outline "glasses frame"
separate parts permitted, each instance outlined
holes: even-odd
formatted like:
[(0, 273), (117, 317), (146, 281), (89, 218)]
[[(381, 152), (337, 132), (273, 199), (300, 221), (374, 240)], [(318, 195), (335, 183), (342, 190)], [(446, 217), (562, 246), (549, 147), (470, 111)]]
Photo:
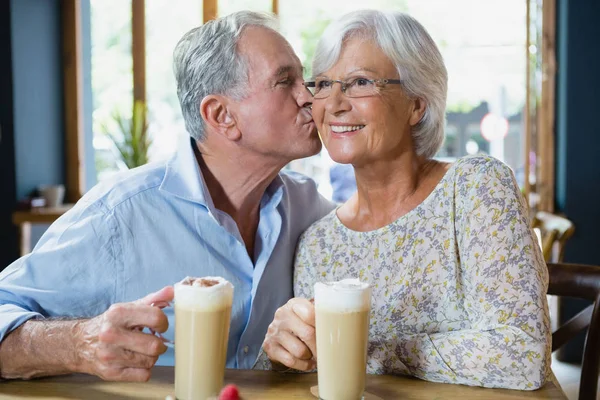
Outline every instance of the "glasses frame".
[[(359, 77), (360, 78), (354, 78), (346, 81), (340, 80), (324, 79), (323, 81), (331, 82), (331, 88), (333, 88), (333, 84), (337, 82), (340, 84), (342, 93), (346, 96), (350, 98), (356, 98), (369, 97), (373, 95), (361, 96), (348, 96), (346, 92), (347, 88), (349, 87), (357, 81), (361, 79), (367, 81), (376, 86), (382, 88), (389, 84), (402, 84), (404, 80), (396, 79), (390, 79), (386, 78), (378, 79), (371, 79)], [(326, 96), (322, 97), (316, 97), (316, 93), (313, 93), (309, 88), (316, 88), (316, 81), (308, 81), (303, 83), (307, 90), (309, 90), (315, 99), (324, 99), (330, 96), (331, 90)]]

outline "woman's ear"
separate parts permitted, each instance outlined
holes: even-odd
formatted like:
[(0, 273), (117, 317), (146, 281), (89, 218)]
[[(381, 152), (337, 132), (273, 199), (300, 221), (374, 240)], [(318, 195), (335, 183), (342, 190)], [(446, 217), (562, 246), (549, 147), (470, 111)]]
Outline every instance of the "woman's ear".
[(237, 140), (241, 137), (241, 133), (238, 128), (234, 117), (229, 106), (230, 105), (226, 97), (217, 95), (210, 95), (203, 98), (200, 105), (200, 114), (206, 125), (210, 126), (210, 130), (228, 139), (233, 141)]
[(410, 126), (414, 126), (418, 124), (422, 119), (426, 110), (427, 105), (426, 100), (419, 98), (413, 100), (413, 106), (409, 121)]

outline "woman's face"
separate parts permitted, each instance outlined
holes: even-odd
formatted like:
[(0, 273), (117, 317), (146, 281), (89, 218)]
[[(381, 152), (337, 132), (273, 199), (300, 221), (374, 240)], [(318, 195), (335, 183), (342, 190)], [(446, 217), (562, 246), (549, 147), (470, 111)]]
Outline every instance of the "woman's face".
[[(332, 159), (340, 163), (350, 163), (357, 167), (376, 161), (383, 161), (396, 158), (402, 153), (413, 150), (410, 128), (420, 120), (424, 107), (424, 101), (415, 101), (408, 98), (399, 84), (388, 84), (369, 97), (349, 98), (343, 93), (340, 83), (333, 83), (328, 97), (322, 99), (314, 98), (313, 103), (313, 116), (325, 145)], [(374, 42), (357, 37), (347, 40), (344, 44), (339, 60), (331, 69), (316, 77), (317, 81), (328, 80), (341, 80), (347, 82), (356, 78), (377, 79), (401, 79), (393, 64)]]

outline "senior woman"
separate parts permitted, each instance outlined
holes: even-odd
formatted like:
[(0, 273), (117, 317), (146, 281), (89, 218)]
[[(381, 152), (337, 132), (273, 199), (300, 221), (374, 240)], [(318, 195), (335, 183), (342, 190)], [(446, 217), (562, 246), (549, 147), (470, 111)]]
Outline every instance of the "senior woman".
[(367, 372), (378, 374), (407, 374), (431, 381), (529, 390), (541, 387), (549, 373), (551, 340), (546, 299), (547, 273), (538, 245), (529, 225), (528, 210), (510, 169), (498, 160), (483, 155), (464, 157), (450, 164), (432, 159), (442, 144), (448, 75), (437, 47), (422, 25), (406, 14), (375, 11), (359, 11), (345, 15), (327, 28), (318, 44), (313, 65), (315, 80), (306, 84), (314, 93), (313, 116), (332, 160), (353, 165), (358, 189), (351, 199), (310, 227), (301, 237), (296, 253), (294, 288), (296, 298), (278, 310), (262, 347), (272, 362), (302, 370), (315, 368), (314, 309), (310, 302), (315, 282), (357, 277), (373, 286)]

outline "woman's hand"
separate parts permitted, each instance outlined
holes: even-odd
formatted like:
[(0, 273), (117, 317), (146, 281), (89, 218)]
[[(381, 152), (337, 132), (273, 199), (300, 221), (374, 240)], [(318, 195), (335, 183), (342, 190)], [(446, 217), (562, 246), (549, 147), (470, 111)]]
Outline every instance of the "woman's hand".
[(315, 309), (311, 301), (301, 298), (293, 298), (276, 311), (273, 322), (269, 326), (263, 346), (265, 352), (276, 368), (276, 363), (301, 371), (309, 371), (316, 367)]

